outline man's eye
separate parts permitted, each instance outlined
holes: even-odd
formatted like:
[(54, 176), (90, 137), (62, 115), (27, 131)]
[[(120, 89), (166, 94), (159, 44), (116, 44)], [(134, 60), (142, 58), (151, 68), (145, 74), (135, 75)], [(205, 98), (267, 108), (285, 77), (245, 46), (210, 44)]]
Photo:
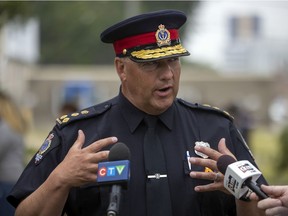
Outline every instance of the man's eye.
[(179, 59), (180, 58), (177, 57), (169, 59), (170, 62), (178, 61)]
[(152, 62), (147, 62), (143, 63), (143, 66), (151, 66), (156, 65), (159, 63), (156, 61), (150, 61)]
[(149, 62), (146, 62), (142, 63), (139, 65), (142, 69), (147, 71), (154, 70), (158, 67), (159, 63), (158, 61), (153, 61)]

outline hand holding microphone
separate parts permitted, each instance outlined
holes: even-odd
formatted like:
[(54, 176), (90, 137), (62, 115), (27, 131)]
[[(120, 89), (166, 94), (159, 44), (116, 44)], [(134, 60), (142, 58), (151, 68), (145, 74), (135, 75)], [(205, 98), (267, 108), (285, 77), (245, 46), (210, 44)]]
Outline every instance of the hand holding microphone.
[(256, 183), (256, 180), (260, 177), (262, 173), (252, 164), (247, 160), (237, 161), (232, 157), (228, 155), (223, 155), (218, 158), (217, 164), (218, 170), (224, 175), (224, 187), (232, 194), (238, 199), (242, 198), (247, 193), (249, 189), (256, 193), (259, 198), (262, 199), (268, 198), (267, 194), (262, 191)]
[(250, 197), (251, 197), (252, 200), (258, 201), (257, 207), (263, 210), (264, 210), (266, 215), (269, 216), (275, 216), (273, 215), (282, 216), (287, 216), (288, 214), (288, 185), (270, 185), (272, 186), (261, 185), (261, 189), (271, 197), (272, 198), (261, 200), (259, 202), (259, 198), (255, 193), (252, 193)]
[[(240, 198), (249, 191), (249, 186), (252, 191), (258, 191), (257, 193), (263, 198), (267, 197), (267, 195), (261, 191), (255, 183), (257, 179), (261, 176), (261, 172), (248, 161), (245, 161), (249, 164), (243, 164), (242, 168), (248, 176), (242, 175), (238, 176), (240, 171), (236, 169), (236, 173), (231, 173), (234, 175), (228, 175), (227, 170), (231, 171), (229, 165), (237, 161), (233, 155), (226, 146), (225, 139), (222, 138), (219, 142), (218, 147), (218, 151), (210, 148), (195, 146), (195, 149), (204, 153), (209, 156), (209, 159), (194, 158), (190, 158), (191, 165), (196, 165), (210, 168), (211, 171), (206, 173), (206, 171), (201, 173), (193, 171), (189, 174), (193, 178), (200, 178), (215, 181), (207, 185), (200, 185), (195, 187), (195, 190), (199, 192), (211, 191), (216, 190), (220, 190), (227, 193), (233, 194), (236, 198)], [(221, 173), (216, 173), (218, 169)], [(253, 170), (253, 173), (250, 168), (250, 166)], [(247, 169), (247, 171), (244, 170)]]

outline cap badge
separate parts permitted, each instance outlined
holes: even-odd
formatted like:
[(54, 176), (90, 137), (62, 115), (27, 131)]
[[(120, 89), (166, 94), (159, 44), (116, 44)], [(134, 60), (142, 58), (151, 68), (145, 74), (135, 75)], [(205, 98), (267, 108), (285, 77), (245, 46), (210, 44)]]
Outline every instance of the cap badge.
[(165, 25), (161, 24), (157, 27), (160, 28), (156, 31), (155, 36), (157, 41), (157, 45), (160, 47), (165, 45), (169, 45), (171, 44), (170, 33), (165, 27)]

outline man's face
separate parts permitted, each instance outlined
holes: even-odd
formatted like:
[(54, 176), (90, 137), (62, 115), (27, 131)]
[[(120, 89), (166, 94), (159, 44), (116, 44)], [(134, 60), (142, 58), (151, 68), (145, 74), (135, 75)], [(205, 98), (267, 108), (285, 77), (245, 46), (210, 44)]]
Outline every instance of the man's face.
[(179, 86), (179, 81), (181, 70), (180, 61), (178, 57), (174, 58), (170, 58), (161, 60), (153, 61), (142, 63), (138, 63), (134, 62), (128, 58), (116, 58), (115, 63), (117, 71), (122, 83), (122, 91), (126, 98), (139, 109), (145, 112), (153, 115), (157, 115), (162, 113), (170, 107), (178, 92)]

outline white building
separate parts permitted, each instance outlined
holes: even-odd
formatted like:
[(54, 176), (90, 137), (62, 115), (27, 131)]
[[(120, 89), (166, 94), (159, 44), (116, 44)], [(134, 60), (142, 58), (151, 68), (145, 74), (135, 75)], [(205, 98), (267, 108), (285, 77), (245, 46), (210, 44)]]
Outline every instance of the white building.
[(288, 25), (286, 24), (288, 20), (288, 2), (284, 1), (235, 1), (202, 1), (197, 9), (193, 13), (191, 20), (188, 20), (185, 42), (187, 49), (192, 53), (188, 60), (194, 62), (208, 65), (222, 73), (241, 74), (255, 73), (260, 75), (271, 75), (276, 71), (285, 69), (288, 65)]

